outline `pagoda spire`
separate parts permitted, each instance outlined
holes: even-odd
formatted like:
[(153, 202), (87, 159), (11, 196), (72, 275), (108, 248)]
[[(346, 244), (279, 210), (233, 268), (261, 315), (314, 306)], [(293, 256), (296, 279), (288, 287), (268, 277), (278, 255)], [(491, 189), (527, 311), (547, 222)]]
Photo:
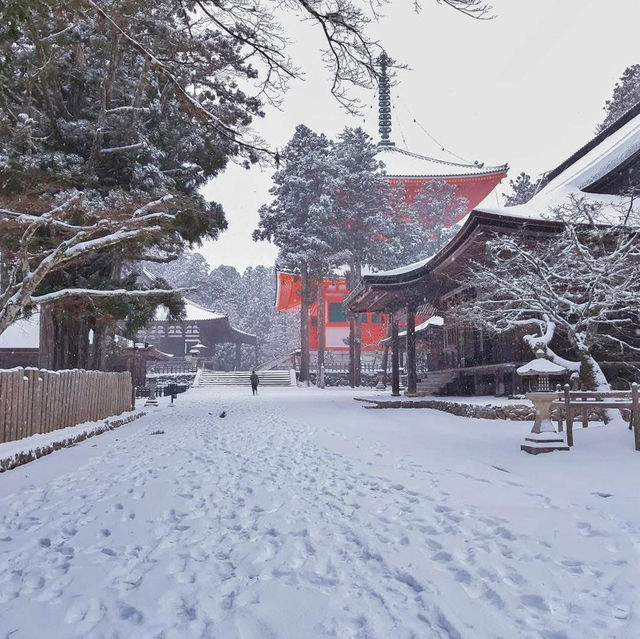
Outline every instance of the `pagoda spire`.
[(379, 131), (381, 138), (378, 146), (395, 146), (394, 142), (390, 141), (390, 135), (392, 127), (391, 112), (390, 83), (389, 77), (387, 71), (388, 66), (392, 61), (383, 50), (377, 61), (380, 67), (380, 72), (378, 85), (379, 101), (378, 109), (379, 113)]

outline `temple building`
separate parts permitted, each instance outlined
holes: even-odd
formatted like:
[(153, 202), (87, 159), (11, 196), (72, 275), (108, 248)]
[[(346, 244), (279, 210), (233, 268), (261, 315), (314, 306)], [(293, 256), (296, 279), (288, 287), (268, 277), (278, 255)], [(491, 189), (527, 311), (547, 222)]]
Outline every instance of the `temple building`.
[(384, 164), (385, 175), (390, 182), (404, 186), (409, 203), (421, 189), (434, 180), (441, 180), (454, 187), (456, 197), (465, 199), (466, 208), (460, 211), (457, 217), (448, 222), (454, 224), (487, 197), (507, 174), (508, 168), (507, 164), (496, 166), (486, 166), (480, 162), (470, 163), (452, 162), (423, 155), (400, 148), (391, 139), (392, 127), (390, 85), (387, 69), (389, 61), (385, 53), (379, 59), (381, 69), (379, 84), (379, 128), (380, 140), (378, 144), (379, 151), (376, 158)]
[[(464, 292), (459, 280), (470, 262), (483, 260), (487, 240), (502, 234), (517, 234), (526, 243), (528, 238), (537, 242), (552, 237), (563, 229), (563, 223), (549, 216), (550, 209), (565, 204), (573, 197), (607, 206), (628, 203), (628, 194), (640, 189), (640, 104), (608, 127), (547, 175), (543, 186), (527, 204), (511, 207), (477, 207), (467, 216), (456, 235), (437, 253), (419, 262), (400, 268), (365, 276), (345, 301), (347, 308), (354, 313), (387, 313), (391, 319), (393, 358), (393, 394), (399, 394), (400, 354), (405, 354), (407, 393), (508, 394), (520, 390), (516, 369), (533, 356), (517, 332), (492, 336), (481, 330), (459, 322), (449, 310), (452, 298)], [(444, 318), (418, 332), (416, 317), (425, 318), (436, 316)], [(421, 357), (428, 361), (428, 374), (421, 375), (418, 363)], [(629, 362), (611, 361), (612, 376)], [(399, 322), (407, 323), (406, 333), (400, 337)]]
[[(181, 320), (170, 320), (164, 307), (159, 307), (154, 321), (137, 335), (137, 342), (152, 344), (156, 349), (173, 356), (175, 365), (179, 362), (190, 363), (195, 360), (200, 360), (210, 368), (217, 369), (233, 368), (237, 370), (241, 370), (243, 358), (242, 345), (253, 347), (248, 357), (253, 367), (257, 362), (257, 337), (231, 326), (227, 315), (213, 311), (185, 298), (185, 317)], [(221, 360), (218, 351), (218, 345), (233, 344), (235, 349), (233, 363)]]
[[(325, 349), (328, 354), (328, 362), (339, 364), (349, 349), (346, 341), (349, 334), (349, 324), (343, 303), (348, 291), (345, 278), (330, 279), (326, 278), (323, 282), (323, 295), (325, 306)], [(367, 360), (379, 347), (380, 342), (387, 335), (387, 315), (376, 313), (362, 313), (360, 318), (362, 329), (362, 350)], [(296, 311), (300, 309), (301, 287), (300, 278), (290, 273), (277, 272), (276, 302), (275, 307), (277, 311)], [(311, 305), (309, 312), (309, 343), (311, 351), (318, 351), (318, 303)]]
[[(380, 139), (377, 157), (384, 165), (385, 176), (394, 185), (400, 184), (404, 187), (408, 203), (430, 182), (443, 181), (455, 188), (455, 196), (464, 202), (464, 207), (457, 209), (457, 216), (447, 222), (454, 224), (467, 214), (487, 196), (507, 174), (508, 165), (485, 166), (481, 163), (464, 163), (445, 161), (399, 148), (391, 139), (391, 112), (390, 83), (387, 71), (388, 59), (384, 53), (379, 60), (381, 70), (379, 84), (379, 127)], [(334, 279), (325, 279), (323, 285), (326, 324), (325, 331), (325, 342), (327, 350), (337, 359), (349, 351), (346, 341), (349, 333), (349, 326), (343, 304), (349, 292), (344, 278)], [(381, 342), (387, 335), (387, 320), (385, 315), (377, 312), (362, 312), (361, 317), (363, 362), (375, 362), (375, 354), (381, 347)], [(298, 310), (300, 306), (300, 279), (290, 273), (278, 272), (275, 310), (280, 311)], [(311, 353), (317, 349), (317, 305), (310, 308), (309, 337)]]

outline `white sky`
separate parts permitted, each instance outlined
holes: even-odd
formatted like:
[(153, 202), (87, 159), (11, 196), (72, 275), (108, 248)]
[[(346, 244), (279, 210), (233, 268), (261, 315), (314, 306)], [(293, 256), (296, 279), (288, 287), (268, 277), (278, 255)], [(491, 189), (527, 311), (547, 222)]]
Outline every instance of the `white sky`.
[[(392, 89), (394, 116), (392, 138), (398, 146), (423, 154), (452, 160), (413, 121), (413, 117), (442, 144), (464, 158), (492, 164), (509, 163), (511, 179), (523, 170), (535, 175), (553, 168), (593, 136), (596, 125), (604, 118), (603, 105), (626, 66), (640, 61), (637, 34), (640, 12), (640, 0), (493, 0), (495, 19), (487, 22), (472, 20), (433, 0), (421, 0), (424, 9), (417, 15), (411, 10), (412, 0), (394, 0), (386, 9), (386, 16), (373, 29), (393, 58), (412, 67), (399, 73), (399, 84)], [(361, 125), (377, 140), (377, 106), (372, 93), (363, 95), (367, 105), (361, 118), (349, 117), (329, 94), (329, 76), (322, 66), (319, 49), (322, 40), (308, 24), (291, 23), (291, 34), (297, 41), (290, 52), (307, 76), (304, 82), (293, 82), (280, 111), (268, 108), (266, 117), (254, 126), (274, 149), (284, 146), (299, 122), (333, 137), (345, 126)], [(206, 186), (205, 196), (223, 203), (230, 226), (217, 242), (209, 242), (200, 249), (212, 267), (225, 263), (242, 270), (248, 265), (273, 264), (278, 250), (266, 242), (254, 243), (250, 236), (257, 223), (259, 205), (268, 202), (271, 171), (255, 167), (248, 171), (232, 164), (225, 173)], [(487, 198), (492, 204), (508, 187), (508, 178)]]

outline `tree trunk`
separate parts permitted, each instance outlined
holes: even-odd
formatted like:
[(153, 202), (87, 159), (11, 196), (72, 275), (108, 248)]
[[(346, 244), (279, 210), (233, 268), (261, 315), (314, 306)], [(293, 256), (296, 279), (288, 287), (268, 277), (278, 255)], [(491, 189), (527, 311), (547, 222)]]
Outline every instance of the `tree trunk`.
[(317, 290), (317, 306), (318, 310), (317, 323), (317, 373), (317, 386), (324, 389), (324, 376), (325, 354), (325, 321), (324, 298), (324, 286), (321, 278)]
[[(362, 325), (360, 314), (356, 314), (355, 319), (354, 352), (354, 383), (356, 387), (360, 387), (362, 382), (361, 369)], [(352, 272), (353, 277), (352, 288), (355, 288), (361, 279), (361, 264), (357, 261), (354, 265), (354, 269)]]
[(309, 383), (309, 365), (310, 361), (309, 344), (309, 333), (308, 329), (309, 315), (309, 304), (308, 291), (309, 287), (307, 266), (305, 264), (301, 270), (301, 295), (300, 318), (300, 341), (301, 345), (300, 368), (300, 372), (299, 381)]
[(54, 370), (54, 363), (53, 358), (55, 339), (55, 327), (53, 314), (50, 305), (43, 304), (40, 309), (39, 340), (39, 345), (38, 364), (40, 368)]

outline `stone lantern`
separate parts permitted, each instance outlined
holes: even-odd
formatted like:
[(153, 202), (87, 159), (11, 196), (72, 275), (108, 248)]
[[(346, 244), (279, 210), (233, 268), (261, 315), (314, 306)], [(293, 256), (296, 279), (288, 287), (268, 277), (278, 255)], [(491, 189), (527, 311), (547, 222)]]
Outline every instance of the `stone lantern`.
[(535, 454), (557, 450), (569, 450), (563, 433), (558, 433), (551, 419), (551, 409), (552, 403), (556, 396), (551, 387), (550, 377), (566, 374), (567, 370), (545, 358), (544, 350), (540, 349), (536, 352), (536, 359), (518, 368), (517, 373), (522, 376), (536, 377), (536, 391), (526, 393), (526, 397), (533, 402), (535, 410), (535, 421), (531, 432), (525, 439), (525, 443), (521, 445), (521, 450), (529, 453)]

